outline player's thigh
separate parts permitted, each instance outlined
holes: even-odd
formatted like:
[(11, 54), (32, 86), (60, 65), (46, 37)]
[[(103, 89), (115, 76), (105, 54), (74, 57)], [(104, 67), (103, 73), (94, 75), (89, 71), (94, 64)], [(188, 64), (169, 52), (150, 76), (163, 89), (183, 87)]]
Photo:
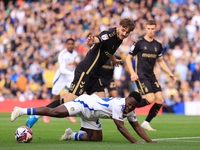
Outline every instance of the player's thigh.
[(160, 91), (161, 92), (156, 92), (155, 95), (155, 103), (159, 104), (163, 104), (164, 102), (163, 95), (162, 97), (162, 92)]
[(66, 84), (65, 80), (64, 82), (60, 77), (59, 79), (54, 81), (52, 89), (52, 94), (55, 95), (60, 95), (61, 91), (65, 88)]
[(89, 129), (85, 129), (85, 130), (89, 137), (90, 141), (102, 141), (102, 136), (103, 138), (102, 134), (102, 130), (95, 130)]
[(86, 90), (87, 94), (92, 95), (90, 94), (97, 92), (106, 94), (104, 92), (104, 88), (101, 82), (100, 77), (99, 79), (97, 78), (90, 77), (90, 80)]
[(109, 83), (106, 87), (108, 90), (111, 97), (118, 97), (118, 92), (116, 84), (114, 81), (113, 77), (109, 82)]
[(118, 90), (111, 90), (113, 91), (109, 91), (110, 96), (113, 97), (118, 97)]
[(81, 72), (75, 71), (75, 74), (74, 79), (71, 84), (69, 89), (69, 93), (72, 93), (74, 95), (79, 96), (83, 94), (85, 90), (86, 91), (88, 87), (88, 85), (90, 82), (90, 76), (85, 73), (86, 72)]
[(102, 141), (102, 131), (101, 124), (99, 120), (100, 119), (89, 120), (82, 118), (80, 118), (81, 122), (81, 127), (85, 129), (83, 130), (86, 131), (89, 137), (90, 141)]
[(144, 79), (140, 79), (136, 81), (137, 87), (140, 94), (145, 95), (150, 93), (154, 93), (152, 87), (150, 80), (146, 79), (148, 78), (142, 78)]
[(79, 103), (77, 103), (72, 101), (70, 102), (64, 103), (63, 106), (65, 106), (68, 111), (70, 117), (71, 116), (78, 116), (79, 112), (80, 113), (82, 109), (81, 107), (83, 106)]
[(52, 102), (56, 100), (60, 99), (60, 95), (53, 95), (53, 99), (50, 101)]

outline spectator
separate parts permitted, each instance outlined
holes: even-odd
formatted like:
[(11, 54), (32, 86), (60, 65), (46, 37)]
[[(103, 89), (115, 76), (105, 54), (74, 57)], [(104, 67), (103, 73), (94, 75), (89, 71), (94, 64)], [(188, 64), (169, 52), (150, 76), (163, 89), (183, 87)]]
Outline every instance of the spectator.
[(36, 74), (37, 70), (37, 69), (41, 69), (41, 67), (39, 63), (39, 60), (38, 59), (34, 59), (33, 63), (30, 65), (30, 71), (32, 76)]
[(15, 95), (14, 96), (9, 88), (7, 88), (6, 87), (5, 92), (3, 95), (4, 98), (7, 99), (15, 99), (16, 98)]
[(54, 70), (54, 65), (50, 63), (47, 67), (47, 68), (43, 73), (43, 79), (44, 83), (48, 89), (48, 96), (49, 94), (52, 99), (52, 93), (51, 93), (53, 85), (53, 79), (56, 72), (55, 68)]
[(27, 101), (26, 100), (23, 93), (19, 90), (16, 92), (16, 98), (19, 99), (20, 103), (21, 102)]
[(1, 91), (0, 92), (0, 102), (3, 102), (5, 99)]
[(24, 92), (27, 84), (28, 82), (28, 80), (22, 72), (17, 80), (16, 84), (17, 84), (18, 89), (22, 92)]
[(200, 65), (198, 64), (196, 64), (195, 69), (195, 70), (192, 74), (192, 82), (199, 81), (200, 79)]
[(180, 58), (178, 58), (178, 61), (175, 68), (176, 71), (179, 72), (180, 76), (180, 79), (184, 81), (188, 80), (187, 79), (188, 68), (186, 64), (185, 63), (184, 59)]
[(41, 69), (37, 68), (37, 71), (35, 75), (34, 74), (32, 78), (34, 81), (35, 82), (41, 85), (44, 83), (43, 80), (42, 73), (41, 75), (40, 70)]

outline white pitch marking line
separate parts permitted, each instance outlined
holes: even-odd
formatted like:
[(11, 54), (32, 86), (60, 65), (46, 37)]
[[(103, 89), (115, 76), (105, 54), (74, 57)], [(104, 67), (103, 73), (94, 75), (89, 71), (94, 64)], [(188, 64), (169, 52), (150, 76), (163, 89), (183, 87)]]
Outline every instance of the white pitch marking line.
[(179, 139), (177, 140), (182, 139), (196, 139), (200, 138), (200, 137), (182, 137), (178, 138), (166, 138), (154, 139), (151, 140), (168, 140)]

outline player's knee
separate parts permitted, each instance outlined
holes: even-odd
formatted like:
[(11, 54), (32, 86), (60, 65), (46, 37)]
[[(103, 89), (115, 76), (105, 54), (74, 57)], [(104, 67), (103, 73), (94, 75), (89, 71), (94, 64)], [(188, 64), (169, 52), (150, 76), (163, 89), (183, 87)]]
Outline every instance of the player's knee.
[(157, 100), (156, 98), (155, 103), (159, 104), (163, 104), (164, 103), (164, 99), (162, 98), (158, 99)]
[(155, 101), (155, 96), (153, 95), (151, 96), (150, 96), (147, 98), (145, 99), (150, 103), (151, 103)]

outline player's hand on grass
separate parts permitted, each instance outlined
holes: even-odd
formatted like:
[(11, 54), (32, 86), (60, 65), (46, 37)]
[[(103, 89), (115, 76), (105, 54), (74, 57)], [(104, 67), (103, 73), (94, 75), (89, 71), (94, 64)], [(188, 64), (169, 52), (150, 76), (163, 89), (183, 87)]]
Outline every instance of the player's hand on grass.
[(95, 37), (94, 34), (90, 34), (88, 38), (87, 39), (87, 44), (91, 45), (94, 44)]
[(146, 144), (143, 142), (136, 141), (136, 142), (133, 143), (135, 144)]
[(160, 143), (157, 141), (150, 141), (152, 142), (148, 142), (151, 143)]

